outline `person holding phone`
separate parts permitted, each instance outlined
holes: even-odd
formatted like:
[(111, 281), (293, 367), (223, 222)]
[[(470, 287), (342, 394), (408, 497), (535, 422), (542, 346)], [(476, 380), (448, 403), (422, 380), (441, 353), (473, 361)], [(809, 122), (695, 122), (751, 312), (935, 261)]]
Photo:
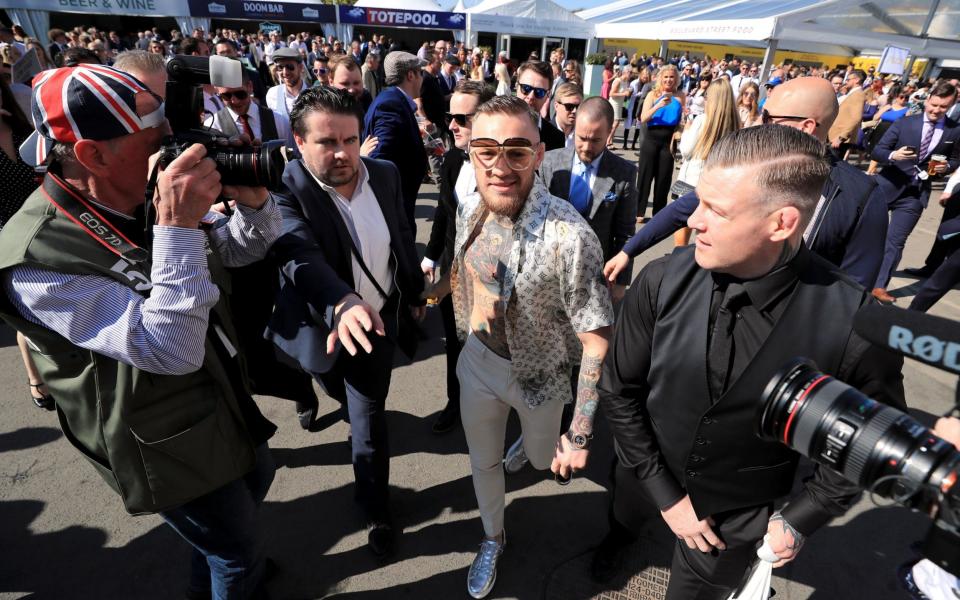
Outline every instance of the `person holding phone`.
[(933, 155), (939, 154), (947, 157), (947, 162), (936, 167), (935, 173), (939, 175), (956, 170), (960, 162), (960, 124), (945, 117), (947, 112), (957, 99), (957, 87), (947, 82), (941, 82), (934, 85), (925, 101), (923, 113), (905, 117), (895, 122), (874, 149), (872, 158), (885, 166), (877, 177), (878, 186), (875, 192), (887, 202), (891, 214), (883, 262), (872, 292), (879, 301), (889, 304), (895, 302), (895, 298), (887, 292), (887, 286), (901, 258), (906, 241), (928, 203), (931, 186), (928, 164)]
[(674, 158), (671, 146), (673, 135), (682, 117), (685, 100), (684, 95), (677, 89), (679, 74), (676, 66), (667, 63), (657, 72), (655, 85), (644, 101), (640, 116), (640, 122), (646, 125), (646, 133), (639, 152), (638, 169), (638, 222), (643, 222), (651, 188), (653, 187), (653, 211), (654, 215), (665, 206), (672, 179), (674, 164)]

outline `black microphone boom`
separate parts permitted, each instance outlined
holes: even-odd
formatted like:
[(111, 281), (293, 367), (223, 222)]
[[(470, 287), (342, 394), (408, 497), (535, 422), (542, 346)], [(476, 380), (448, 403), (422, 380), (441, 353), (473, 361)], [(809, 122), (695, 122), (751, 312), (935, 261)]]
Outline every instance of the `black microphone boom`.
[(862, 337), (873, 344), (884, 347), (934, 367), (960, 375), (960, 323), (919, 312), (894, 307), (871, 304), (860, 309), (854, 318), (854, 330)]

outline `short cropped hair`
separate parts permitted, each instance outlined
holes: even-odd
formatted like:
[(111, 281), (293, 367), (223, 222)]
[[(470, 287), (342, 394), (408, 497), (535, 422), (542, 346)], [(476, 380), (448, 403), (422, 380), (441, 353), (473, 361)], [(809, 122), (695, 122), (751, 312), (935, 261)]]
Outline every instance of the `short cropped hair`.
[(113, 67), (119, 70), (127, 72), (133, 70), (138, 72), (155, 73), (164, 72), (166, 69), (164, 58), (160, 55), (142, 50), (128, 50), (118, 54), (114, 62)]
[(495, 90), (490, 86), (481, 81), (463, 78), (457, 83), (453, 91), (457, 93), (473, 96), (477, 98), (478, 105), (482, 104), (493, 98), (495, 94)]
[(494, 115), (501, 114), (505, 115), (525, 117), (529, 118), (537, 133), (537, 140), (534, 142), (539, 142), (539, 115), (533, 112), (526, 102), (517, 96), (507, 95), (498, 95), (478, 106), (475, 111), (474, 122), (481, 115)]
[(957, 94), (957, 87), (947, 81), (938, 81), (931, 89), (929, 93), (931, 96), (942, 97), (955, 97)]
[(552, 86), (553, 80), (553, 72), (552, 68), (548, 62), (536, 60), (530, 60), (521, 64), (516, 71), (517, 81), (526, 70), (531, 70), (547, 79), (549, 83), (548, 87)]
[(338, 67), (342, 67), (348, 70), (355, 70), (359, 72), (360, 68), (351, 56), (344, 54), (341, 54), (330, 57), (328, 62), (329, 76), (333, 76)]
[(305, 136), (307, 129), (305, 121), (309, 114), (316, 112), (354, 116), (357, 120), (361, 131), (363, 126), (364, 114), (360, 102), (346, 91), (334, 88), (330, 86), (323, 85), (310, 88), (302, 92), (295, 102), (290, 114), (291, 127), (301, 138)]
[(566, 82), (558, 86), (554, 94), (555, 101), (559, 102), (560, 98), (574, 97), (583, 98), (583, 92), (582, 87), (574, 83)]
[(600, 96), (593, 96), (583, 101), (578, 109), (577, 116), (578, 121), (581, 117), (593, 120), (603, 119), (606, 122), (607, 126), (612, 128), (615, 117), (611, 104)]
[(789, 205), (798, 209), (805, 224), (811, 218), (831, 169), (829, 153), (825, 144), (813, 137), (796, 129), (782, 125), (771, 124), (737, 130), (720, 138), (707, 155), (703, 167), (704, 171), (717, 168), (735, 168), (754, 172), (754, 182), (761, 188), (759, 201), (774, 209)]

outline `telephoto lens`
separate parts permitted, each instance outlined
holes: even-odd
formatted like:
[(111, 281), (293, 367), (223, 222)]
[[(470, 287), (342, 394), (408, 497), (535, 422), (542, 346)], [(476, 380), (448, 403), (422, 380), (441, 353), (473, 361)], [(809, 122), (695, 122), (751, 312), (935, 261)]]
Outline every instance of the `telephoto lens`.
[(814, 363), (805, 359), (796, 359), (782, 369), (767, 385), (759, 411), (758, 434), (762, 439), (781, 442), (818, 463), (833, 468), (848, 480), (905, 506), (928, 513), (937, 508), (943, 498), (956, 498), (960, 493), (960, 487), (954, 488), (960, 466), (960, 454), (953, 445), (932, 434), (928, 429), (907, 414), (869, 398), (850, 386), (819, 371)]
[(285, 162), (282, 152), (283, 141), (275, 140), (256, 146), (232, 147), (216, 145), (208, 145), (208, 154), (216, 163), (223, 184), (266, 188), (273, 191), (279, 189), (285, 166)]

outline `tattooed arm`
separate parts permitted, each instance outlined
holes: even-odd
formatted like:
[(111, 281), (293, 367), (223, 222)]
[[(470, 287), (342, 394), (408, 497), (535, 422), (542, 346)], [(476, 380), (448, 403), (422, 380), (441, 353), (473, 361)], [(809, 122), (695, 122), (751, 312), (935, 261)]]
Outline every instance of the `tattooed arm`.
[(779, 511), (771, 516), (768, 523), (769, 546), (781, 560), (773, 564), (774, 568), (782, 566), (793, 560), (797, 556), (805, 541), (805, 536), (785, 519)]
[[(574, 415), (570, 427), (570, 434), (592, 435), (594, 418), (598, 407), (597, 384), (599, 380), (602, 364), (608, 348), (611, 327), (607, 326), (593, 331), (577, 334), (583, 346)], [(574, 448), (565, 434), (561, 435), (558, 442), (556, 455), (551, 468), (555, 473), (559, 473), (563, 478), (569, 477), (571, 469), (575, 471), (585, 468), (589, 451)]]

